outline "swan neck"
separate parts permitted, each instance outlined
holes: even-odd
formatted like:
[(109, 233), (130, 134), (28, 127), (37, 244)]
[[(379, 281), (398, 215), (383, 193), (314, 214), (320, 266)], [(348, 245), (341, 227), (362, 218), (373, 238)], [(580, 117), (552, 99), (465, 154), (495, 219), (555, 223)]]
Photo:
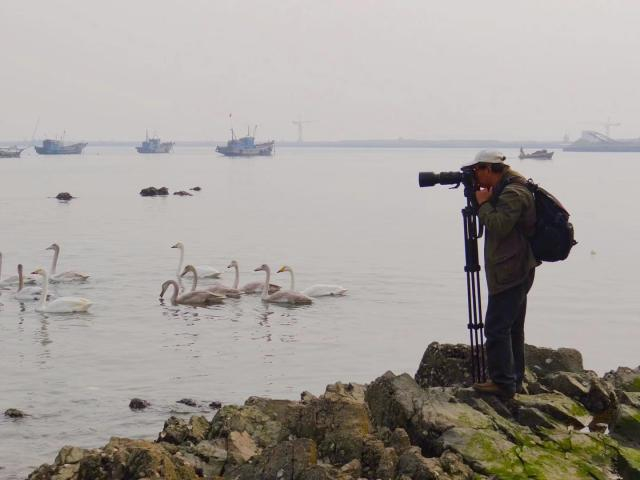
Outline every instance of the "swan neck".
[(18, 290), (16, 291), (20, 292), (23, 289), (24, 285), (24, 281), (22, 268), (18, 268), (18, 279), (19, 277)]
[(56, 271), (57, 264), (59, 253), (59, 249), (54, 249), (54, 254), (52, 262), (51, 273), (51, 275), (55, 275)]
[(179, 278), (180, 276), (184, 259), (184, 248), (182, 247), (180, 248), (179, 249), (180, 253), (179, 258), (179, 262), (177, 270), (177, 274)]
[(238, 289), (239, 283), (239, 270), (237, 265), (234, 265), (235, 275), (233, 284), (232, 288), (237, 289)]
[(198, 278), (197, 272), (195, 268), (190, 269), (190, 270), (193, 274), (192, 288), (191, 289), (192, 292), (196, 290), (197, 286)]
[(1, 280), (2, 266), (2, 254), (0, 251), (0, 278)]
[(290, 289), (291, 291), (295, 291), (295, 278), (293, 270), (290, 267), (289, 270), (291, 282)]
[(269, 296), (270, 275), (271, 273), (269, 267), (268, 269), (268, 266), (265, 270), (266, 273), (265, 284), (263, 288), (262, 294), (262, 298), (265, 299)]

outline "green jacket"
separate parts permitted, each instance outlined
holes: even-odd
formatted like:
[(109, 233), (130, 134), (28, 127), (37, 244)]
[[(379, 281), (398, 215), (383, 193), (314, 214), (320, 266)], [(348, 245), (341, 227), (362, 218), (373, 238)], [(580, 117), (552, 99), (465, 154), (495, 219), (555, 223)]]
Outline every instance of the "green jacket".
[(511, 169), (507, 169), (499, 183), (493, 189), (497, 196), (492, 198), (480, 206), (478, 213), (479, 219), (485, 227), (485, 240), (484, 251), (486, 276), (489, 295), (494, 295), (520, 284), (526, 280), (531, 270), (539, 265), (533, 254), (527, 237), (534, 233), (536, 220), (535, 207), (533, 196), (526, 186), (510, 181), (513, 176), (525, 180), (521, 175)]

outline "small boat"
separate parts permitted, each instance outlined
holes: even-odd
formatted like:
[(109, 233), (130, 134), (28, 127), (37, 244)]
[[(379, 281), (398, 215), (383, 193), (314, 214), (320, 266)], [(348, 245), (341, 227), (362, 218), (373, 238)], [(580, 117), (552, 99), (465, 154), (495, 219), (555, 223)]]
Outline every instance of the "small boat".
[(87, 145), (87, 143), (78, 143), (66, 145), (61, 140), (45, 139), (43, 142), (42, 146), (34, 146), (35, 149), (38, 154), (48, 155), (67, 154), (81, 154), (83, 150)]
[(173, 150), (174, 142), (161, 142), (160, 138), (155, 137), (149, 138), (148, 133), (147, 133), (145, 141), (139, 146), (135, 148), (138, 152), (143, 154), (148, 153), (169, 153)]
[(21, 148), (16, 147), (18, 146), (13, 146), (11, 147), (0, 147), (0, 158), (16, 158), (20, 157), (22, 151), (29, 147)]
[(217, 146), (215, 151), (226, 156), (248, 156), (271, 156), (274, 148), (274, 141), (255, 144), (255, 136), (250, 135), (249, 130), (246, 137), (236, 138), (233, 128), (231, 129), (232, 139), (228, 141), (226, 146)]
[(519, 155), (519, 159), (552, 159), (554, 152), (550, 152), (545, 149), (535, 151), (531, 153), (525, 153), (521, 146)]

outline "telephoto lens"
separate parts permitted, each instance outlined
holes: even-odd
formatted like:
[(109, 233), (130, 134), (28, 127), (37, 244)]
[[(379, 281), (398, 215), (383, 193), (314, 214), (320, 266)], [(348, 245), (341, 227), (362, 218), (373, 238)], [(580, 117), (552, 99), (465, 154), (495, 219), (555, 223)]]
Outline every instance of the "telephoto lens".
[(442, 172), (438, 173), (432, 172), (419, 172), (419, 187), (430, 187), (438, 184), (445, 185), (459, 184), (463, 182), (464, 174), (460, 171), (455, 172)]

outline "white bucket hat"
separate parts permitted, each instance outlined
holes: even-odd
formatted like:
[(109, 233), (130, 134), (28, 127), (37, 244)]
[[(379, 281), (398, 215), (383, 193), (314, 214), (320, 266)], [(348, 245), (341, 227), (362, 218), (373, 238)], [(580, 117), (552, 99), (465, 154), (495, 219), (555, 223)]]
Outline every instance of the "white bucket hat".
[(476, 154), (474, 160), (462, 166), (464, 167), (469, 167), (475, 165), (479, 163), (486, 163), (490, 164), (495, 163), (503, 163), (506, 159), (505, 155), (498, 151), (488, 150), (482, 150)]

